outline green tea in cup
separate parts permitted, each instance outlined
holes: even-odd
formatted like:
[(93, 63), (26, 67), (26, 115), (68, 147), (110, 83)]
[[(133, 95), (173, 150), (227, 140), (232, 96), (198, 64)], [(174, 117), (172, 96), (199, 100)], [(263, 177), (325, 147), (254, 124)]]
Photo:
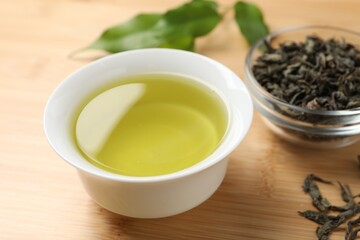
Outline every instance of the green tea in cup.
[(252, 122), (253, 108), (250, 96), (243, 82), (230, 70), (221, 64), (205, 56), (191, 52), (171, 49), (140, 49), (111, 55), (98, 60), (83, 67), (66, 78), (56, 89), (50, 97), (44, 112), (44, 126), (45, 134), (50, 144), (63, 160), (75, 167), (87, 193), (101, 206), (115, 213), (135, 218), (156, 218), (172, 216), (194, 208), (210, 197), (219, 187), (225, 176), (230, 155), (245, 137)]
[(156, 176), (176, 172), (196, 164), (210, 156), (219, 145), (226, 131), (228, 123), (228, 113), (227, 108), (219, 95), (213, 88), (187, 76), (163, 73), (156, 74), (148, 74), (134, 75), (119, 79), (116, 83), (89, 97), (78, 115), (75, 127), (75, 137), (78, 147), (86, 159), (94, 165), (104, 170), (123, 175), (132, 176)]

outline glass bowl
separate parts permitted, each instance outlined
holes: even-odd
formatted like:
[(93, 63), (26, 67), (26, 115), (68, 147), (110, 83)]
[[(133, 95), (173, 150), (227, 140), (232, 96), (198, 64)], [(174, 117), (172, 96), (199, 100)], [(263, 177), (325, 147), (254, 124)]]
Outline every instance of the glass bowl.
[(334, 38), (338, 40), (344, 39), (348, 42), (358, 46), (360, 43), (360, 34), (352, 31), (336, 27), (324, 26), (304, 26), (302, 27), (292, 27), (272, 33), (257, 42), (250, 50), (247, 56), (245, 65), (246, 83), (251, 93), (255, 108), (257, 109), (265, 123), (272, 131), (287, 141), (304, 146), (315, 148), (335, 148), (344, 147), (355, 143), (360, 140), (360, 108), (348, 110), (324, 111), (312, 110), (287, 103), (275, 97), (265, 90), (258, 82), (254, 76), (252, 68), (255, 63), (257, 58), (262, 54), (261, 50), (265, 48), (265, 44), (270, 44), (271, 47), (278, 47), (280, 43), (289, 42), (303, 42), (307, 36), (314, 34), (324, 39)]

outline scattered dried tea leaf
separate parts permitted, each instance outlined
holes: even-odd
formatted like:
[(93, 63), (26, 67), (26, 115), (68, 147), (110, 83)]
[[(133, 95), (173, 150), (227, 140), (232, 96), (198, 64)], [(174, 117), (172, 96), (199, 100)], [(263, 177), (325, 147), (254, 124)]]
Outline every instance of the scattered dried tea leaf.
[(359, 216), (356, 220), (350, 221), (348, 222), (345, 236), (345, 240), (352, 240), (356, 239), (357, 235), (357, 234), (360, 230), (360, 228), (356, 228), (354, 231), (353, 228), (355, 226), (359, 226), (360, 224), (360, 218)]
[(332, 184), (331, 182), (323, 179), (319, 177), (314, 174), (309, 174), (306, 178), (304, 182), (303, 188), (305, 192), (309, 194), (311, 196), (313, 205), (319, 210), (321, 211), (325, 211), (329, 209), (331, 205), (329, 201), (321, 195), (318, 185), (314, 182), (317, 181), (328, 184)]
[(322, 225), (329, 221), (337, 220), (340, 217), (331, 215), (326, 214), (326, 213), (309, 210), (306, 211), (302, 212), (298, 211), (299, 215), (304, 217), (321, 225)]
[(343, 217), (332, 220), (326, 222), (321, 226), (317, 228), (316, 233), (319, 240), (327, 240), (330, 233), (343, 223), (346, 219)]
[(348, 238), (345, 240), (355, 240), (357, 237), (357, 235), (360, 230), (360, 228), (356, 228), (358, 229), (353, 230), (350, 234)]
[[(331, 182), (323, 179), (314, 174), (310, 174), (305, 178), (303, 188), (305, 193), (309, 194), (312, 198), (313, 204), (319, 211), (315, 211), (309, 210), (302, 212), (298, 211), (299, 215), (320, 225), (318, 226), (316, 233), (319, 240), (328, 240), (330, 235), (333, 231), (338, 229), (339, 226), (347, 221), (352, 218), (360, 212), (360, 205), (353, 200), (360, 195), (353, 195), (349, 186), (349, 185), (338, 182), (342, 199), (346, 204), (343, 206), (339, 206), (331, 205), (327, 199), (322, 196), (318, 187), (315, 182), (316, 181), (322, 182), (327, 184), (331, 184)], [(345, 235), (345, 240), (353, 240), (357, 238), (357, 234), (360, 230), (360, 228), (353, 230), (353, 227), (360, 225), (360, 216), (358, 219), (351, 221), (347, 222), (347, 227)], [(337, 215), (331, 215), (327, 213), (330, 211), (334, 211), (341, 212)]]
[(357, 203), (353, 208), (340, 213), (338, 216), (342, 217), (347, 218), (347, 219), (352, 217), (356, 215), (356, 214), (360, 212), (360, 207)]
[(341, 195), (344, 202), (346, 202), (347, 203), (343, 206), (333, 206), (335, 205), (330, 206), (329, 210), (340, 211), (346, 211), (350, 209), (353, 209), (356, 205), (355, 200), (354, 202), (354, 197), (351, 191), (349, 186), (347, 184), (343, 184), (339, 182), (338, 183), (338, 184), (341, 190)]
[(340, 183), (339, 181), (338, 184), (340, 186), (342, 199), (346, 202), (349, 202), (353, 201), (353, 196), (349, 187), (349, 185)]

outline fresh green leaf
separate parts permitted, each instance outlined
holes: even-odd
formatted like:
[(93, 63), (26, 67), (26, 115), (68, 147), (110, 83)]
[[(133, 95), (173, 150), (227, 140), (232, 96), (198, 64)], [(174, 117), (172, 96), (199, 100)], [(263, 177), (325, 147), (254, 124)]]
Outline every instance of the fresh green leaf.
[(172, 10), (170, 10), (164, 14), (164, 19), (168, 25), (169, 28), (173, 28), (174, 33), (179, 33), (183, 35), (190, 35), (194, 37), (199, 37), (207, 34), (220, 22), (221, 18), (217, 11), (217, 4), (212, 1), (199, 0), (195, 0)]
[(155, 34), (151, 32), (151, 29), (158, 23), (162, 16), (159, 14), (141, 14), (128, 21), (124, 23), (110, 28), (104, 31), (100, 37), (92, 44), (87, 49), (97, 49), (104, 50), (108, 52), (113, 53), (133, 49), (144, 47), (150, 47), (159, 43)]
[(268, 28), (264, 21), (262, 12), (255, 4), (243, 2), (244, 1), (239, 1), (234, 5), (235, 13), (235, 19), (239, 27), (242, 34), (250, 45), (253, 45), (257, 41), (262, 38), (266, 36), (269, 32)]
[(172, 48), (185, 50), (190, 51), (195, 51), (194, 39), (193, 37), (185, 36), (181, 36), (183, 37), (178, 37), (172, 40), (162, 44), (160, 47), (163, 48)]
[(83, 50), (92, 49), (97, 49), (106, 51), (112, 53), (135, 49), (156, 47), (181, 49), (185, 50), (194, 51), (194, 44), (195, 38), (202, 36), (210, 32), (220, 22), (221, 18), (217, 11), (217, 5), (214, 1), (200, 0), (194, 0), (177, 8), (170, 10), (163, 14), (142, 14), (138, 15), (126, 22), (110, 28), (103, 32), (101, 36), (92, 44)]

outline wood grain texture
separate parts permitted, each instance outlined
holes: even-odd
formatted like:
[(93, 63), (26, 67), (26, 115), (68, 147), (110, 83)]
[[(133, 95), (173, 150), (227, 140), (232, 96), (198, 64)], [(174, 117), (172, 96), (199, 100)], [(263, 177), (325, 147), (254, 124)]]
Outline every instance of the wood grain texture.
[[(306, 174), (315, 172), (325, 178), (342, 181), (351, 185), (355, 193), (360, 191), (360, 173), (355, 157), (360, 151), (359, 144), (347, 148), (323, 152), (299, 148), (288, 144), (274, 136), (264, 125), (256, 112), (252, 127), (246, 139), (233, 153), (225, 180), (217, 192), (207, 201), (195, 209), (173, 217), (151, 220), (132, 219), (111, 213), (97, 206), (84, 191), (73, 168), (60, 159), (47, 143), (42, 127), (42, 114), (47, 99), (56, 86), (71, 72), (86, 64), (90, 60), (72, 60), (67, 57), (70, 52), (89, 43), (106, 27), (125, 20), (140, 12), (162, 11), (183, 2), (179, 0), (168, 1), (162, 0), (140, 0), (129, 1), (121, 0), (65, 0), (61, 1), (47, 0), (2, 0), (0, 4), (0, 239), (102, 239), (106, 240), (149, 239), (226, 239), (307, 240), (316, 239), (314, 232), (316, 225), (297, 216), (296, 210), (312, 209), (309, 197), (303, 194), (300, 186)], [(345, 27), (360, 32), (360, 0), (270, 0), (254, 1), (265, 11), (267, 21), (273, 30), (292, 25), (317, 24), (327, 24)], [(198, 41), (198, 52), (218, 60), (243, 77), (243, 65), (247, 47), (229, 15), (214, 32)], [(322, 185), (323, 192), (335, 203), (341, 200), (336, 188)], [(335, 233), (331, 239), (343, 239), (342, 233)], [(233, 1), (220, 1), (224, 7), (232, 5)]]

